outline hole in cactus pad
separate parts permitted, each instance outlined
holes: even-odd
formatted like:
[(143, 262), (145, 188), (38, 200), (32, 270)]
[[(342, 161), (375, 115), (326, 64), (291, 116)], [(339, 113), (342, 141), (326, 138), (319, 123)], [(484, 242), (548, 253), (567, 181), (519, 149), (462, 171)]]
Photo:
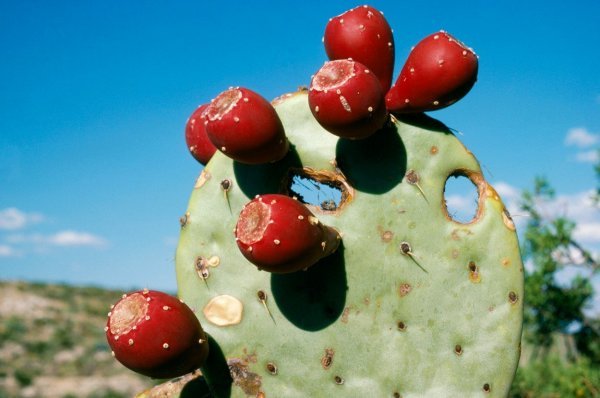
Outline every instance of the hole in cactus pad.
[(302, 169), (292, 169), (289, 173), (286, 182), (286, 195), (295, 197), (303, 203), (323, 211), (335, 211), (341, 208), (348, 200), (350, 195), (344, 180), (340, 175), (327, 171), (315, 171), (309, 168)]
[(444, 190), (444, 197), (448, 216), (454, 221), (465, 224), (471, 222), (476, 218), (478, 211), (478, 203), (479, 195), (477, 187), (471, 179), (465, 175), (460, 173), (456, 173), (449, 176), (446, 182)]

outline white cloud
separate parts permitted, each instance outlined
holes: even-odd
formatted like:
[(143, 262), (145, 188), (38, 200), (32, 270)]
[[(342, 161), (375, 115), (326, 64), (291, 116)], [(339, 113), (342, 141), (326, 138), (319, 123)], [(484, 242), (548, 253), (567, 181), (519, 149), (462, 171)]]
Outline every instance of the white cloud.
[(470, 208), (477, 206), (476, 199), (464, 196), (456, 195), (450, 195), (446, 197), (446, 204), (449, 209), (454, 209), (458, 211), (469, 211)]
[(521, 193), (519, 189), (505, 182), (497, 182), (493, 184), (494, 188), (501, 197), (505, 200), (514, 200), (519, 198)]
[(595, 222), (579, 222), (576, 227), (574, 231), (574, 236), (575, 240), (590, 244), (596, 244), (600, 243), (600, 220)]
[(591, 132), (585, 128), (581, 127), (576, 127), (568, 130), (567, 135), (565, 139), (565, 144), (568, 146), (575, 146), (581, 148), (587, 148), (595, 145), (600, 142), (600, 135), (595, 133)]
[(13, 234), (5, 237), (5, 241), (6, 241), (12, 244), (32, 244), (38, 246), (58, 246), (62, 247), (85, 246), (101, 247), (106, 245), (107, 241), (103, 238), (90, 233), (70, 230), (65, 230), (53, 234), (47, 235), (37, 233), (29, 234)]
[(73, 231), (67, 230), (69, 231), (62, 231), (47, 237), (47, 243), (58, 246), (104, 246), (107, 242), (102, 238), (92, 234), (84, 232)]
[(577, 153), (575, 158), (578, 162), (585, 163), (597, 163), (600, 159), (599, 153), (598, 150), (590, 150), (588, 151), (582, 151), (578, 153)]
[(11, 246), (3, 244), (0, 244), (0, 258), (5, 257), (14, 257), (19, 256), (19, 253), (15, 250)]
[(471, 197), (467, 196), (455, 195), (449, 195), (445, 198), (448, 212), (451, 218), (457, 221), (462, 222), (468, 222), (473, 219), (476, 214), (478, 206), (477, 199), (476, 195)]
[(26, 213), (16, 208), (13, 207), (0, 210), (0, 230), (17, 230), (22, 229), (32, 224), (38, 223), (44, 220), (44, 216), (38, 213)]

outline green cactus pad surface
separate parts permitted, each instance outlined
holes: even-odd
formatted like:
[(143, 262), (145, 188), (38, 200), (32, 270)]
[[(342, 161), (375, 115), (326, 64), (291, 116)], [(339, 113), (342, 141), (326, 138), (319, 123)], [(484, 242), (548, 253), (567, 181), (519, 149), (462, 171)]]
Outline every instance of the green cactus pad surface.
[[(507, 396), (519, 359), (522, 322), (523, 268), (514, 224), (495, 190), (486, 182), (476, 159), (443, 124), (422, 114), (391, 121), (388, 126), (366, 140), (348, 141), (328, 133), (314, 120), (304, 91), (277, 98), (274, 103), (292, 147), (285, 159), (273, 164), (254, 166), (239, 164), (218, 152), (202, 172), (195, 185), (186, 214), (181, 219), (182, 229), (176, 257), (179, 296), (195, 311), (209, 337), (210, 356), (202, 371), (215, 397), (501, 397)], [(337, 251), (307, 270), (285, 275), (262, 272), (248, 262), (238, 250), (233, 231), (243, 205), (257, 194), (285, 193), (293, 197), (290, 187), (297, 178), (320, 183), (312, 187), (332, 186), (343, 194), (340, 204), (326, 198), (309, 208), (324, 223), (341, 231), (342, 243)], [(478, 190), (477, 215), (468, 223), (455, 222), (447, 212), (444, 191), (447, 179), (456, 176), (468, 177)]]

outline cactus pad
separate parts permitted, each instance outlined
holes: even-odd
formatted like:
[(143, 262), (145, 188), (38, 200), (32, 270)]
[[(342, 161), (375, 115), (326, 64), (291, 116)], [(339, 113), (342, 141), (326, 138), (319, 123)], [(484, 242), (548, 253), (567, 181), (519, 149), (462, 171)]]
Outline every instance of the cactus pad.
[[(265, 165), (243, 165), (217, 152), (196, 181), (186, 214), (181, 219), (182, 229), (176, 257), (179, 296), (195, 311), (210, 339), (210, 355), (202, 371), (215, 397), (503, 397), (508, 392), (519, 358), (522, 318), (523, 270), (514, 225), (496, 191), (485, 180), (476, 159), (444, 125), (422, 114), (393, 120), (383, 129), (363, 141), (343, 140), (323, 130), (310, 113), (306, 92), (301, 91), (273, 101), (290, 142), (290, 151), (282, 161)], [(233, 232), (241, 208), (257, 194), (283, 193), (305, 201), (309, 194), (295, 189), (296, 181), (310, 182), (319, 200), (308, 207), (323, 223), (339, 230), (343, 241), (337, 251), (306, 270), (288, 274), (272, 274), (256, 269), (238, 250)], [(444, 190), (448, 177), (466, 176), (478, 190), (477, 213), (469, 223), (453, 221), (446, 208)], [(328, 199), (325, 185), (340, 193), (341, 199)]]

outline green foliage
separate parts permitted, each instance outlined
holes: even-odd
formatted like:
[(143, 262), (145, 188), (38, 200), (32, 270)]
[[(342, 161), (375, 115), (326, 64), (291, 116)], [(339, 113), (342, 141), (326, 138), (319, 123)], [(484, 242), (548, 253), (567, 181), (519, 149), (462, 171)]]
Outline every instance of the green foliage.
[(600, 393), (600, 368), (592, 365), (588, 359), (582, 358), (572, 363), (567, 362), (555, 355), (550, 355), (543, 359), (539, 359), (518, 370), (509, 395), (510, 398), (542, 398), (575, 397), (598, 397)]
[(578, 351), (589, 359), (594, 366), (600, 366), (600, 319), (589, 319), (579, 332), (575, 334), (575, 342)]
[(551, 346), (553, 333), (565, 333), (571, 324), (584, 325), (586, 321), (582, 310), (585, 303), (593, 296), (593, 288), (589, 279), (578, 276), (565, 283), (557, 281), (555, 273), (568, 263), (575, 249), (587, 264), (595, 264), (591, 254), (573, 239), (573, 231), (576, 225), (573, 221), (564, 216), (548, 216), (543, 213), (543, 206), (555, 198), (555, 193), (547, 180), (538, 177), (535, 181), (533, 192), (526, 191), (523, 193), (521, 207), (529, 216), (524, 235), (523, 252), (524, 258), (531, 266), (526, 274), (525, 283), (526, 302), (525, 315), (526, 337), (534, 344), (546, 348)]
[(29, 369), (16, 369), (14, 373), (14, 376), (20, 386), (25, 387), (31, 385), (35, 376), (35, 372), (33, 372)]
[(27, 331), (26, 323), (20, 318), (15, 316), (11, 316), (0, 324), (0, 342), (5, 341), (16, 340), (20, 340)]
[[(548, 181), (537, 177), (532, 191), (525, 191), (522, 196), (521, 208), (528, 214), (528, 221), (524, 232), (523, 253), (528, 266), (525, 281), (526, 302), (525, 309), (525, 334), (527, 341), (533, 344), (533, 354), (529, 363), (519, 368), (509, 397), (600, 397), (600, 320), (587, 318), (583, 309), (594, 293), (589, 277), (582, 277), (582, 273), (568, 281), (557, 281), (557, 272), (567, 266), (579, 267), (587, 275), (594, 275), (600, 270), (600, 265), (591, 252), (573, 238), (576, 223), (562, 214), (546, 213), (545, 206), (555, 199), (555, 193)], [(556, 337), (562, 335), (567, 340), (575, 343), (566, 344), (567, 352), (560, 354), (556, 349)], [(597, 206), (600, 202), (600, 184), (592, 198)], [(600, 183), (600, 162), (594, 167)]]

